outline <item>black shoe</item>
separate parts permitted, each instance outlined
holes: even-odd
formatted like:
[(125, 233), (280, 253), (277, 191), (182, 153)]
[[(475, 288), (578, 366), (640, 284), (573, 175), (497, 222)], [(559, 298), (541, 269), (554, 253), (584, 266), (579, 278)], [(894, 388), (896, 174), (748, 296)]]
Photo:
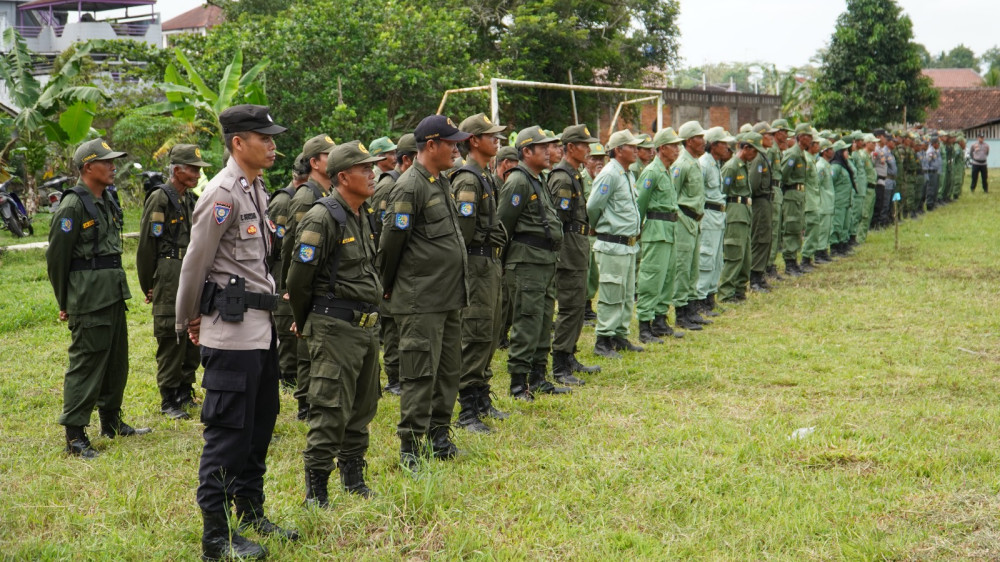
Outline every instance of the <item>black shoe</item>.
[(421, 437), (415, 436), (407, 438), (401, 437), (400, 454), (400, 466), (414, 474), (419, 473), (422, 453), (421, 450), (423, 446)]
[(505, 332), (501, 338), (498, 343), (498, 349), (508, 349), (510, 345), (509, 332)]
[(650, 321), (639, 321), (639, 341), (646, 344), (651, 343), (663, 343), (665, 342), (654, 334)]
[(821, 265), (831, 263), (831, 260), (827, 256), (827, 250), (822, 250), (817, 252), (814, 256), (814, 264)]
[(160, 413), (174, 420), (190, 419), (191, 416), (181, 408), (177, 401), (179, 388), (160, 388), (161, 400), (161, 404)]
[(329, 508), (328, 487), (328, 482), (331, 472), (327, 470), (311, 469), (305, 468), (305, 479), (306, 493), (304, 502), (306, 506), (313, 506), (323, 508)]
[(113, 438), (117, 436), (128, 436), (149, 434), (152, 430), (149, 428), (134, 428), (126, 423), (122, 420), (120, 411), (112, 412), (99, 412), (99, 416), (101, 424), (101, 435), (109, 438)]
[(176, 388), (175, 401), (178, 407), (184, 410), (197, 407), (198, 403), (195, 398), (195, 391), (194, 387), (190, 385), (187, 385)]
[(592, 305), (592, 301), (588, 300), (586, 303), (586, 306), (584, 316), (585, 321), (595, 322), (597, 319), (596, 313), (593, 309)]
[(785, 279), (778, 273), (776, 265), (772, 265), (768, 266), (765, 273), (765, 277), (768, 277), (776, 280), (777, 281), (782, 281)]
[(492, 432), (492, 429), (484, 423), (480, 417), (479, 404), (478, 389), (470, 388), (460, 392), (458, 400), (460, 407), (460, 411), (455, 425), (474, 433), (480, 433), (487, 434)]
[(573, 373), (573, 365), (570, 360), (571, 354), (566, 352), (554, 351), (552, 353), (553, 377), (558, 383), (570, 386), (582, 386), (586, 382), (577, 377)]
[(439, 426), (431, 429), (430, 436), (433, 455), (436, 459), (449, 460), (458, 456), (463, 452), (450, 440), (450, 428), (447, 426)]
[(551, 394), (555, 395), (571, 393), (571, 389), (566, 387), (560, 387), (554, 385), (546, 379), (546, 366), (544, 365), (536, 365), (532, 367), (532, 371), (529, 377), (528, 382), (529, 391), (533, 394)]
[[(859, 245), (859, 243), (857, 240), (857, 236), (855, 235), (851, 235), (848, 240), (847, 244), (849, 248), (853, 248)], [(921, 210), (917, 213), (922, 213), (923, 211)]]
[(563, 373), (561, 374), (553, 374), (554, 380), (560, 384), (568, 386), (581, 386), (585, 385), (586, 381), (577, 377), (571, 373)]
[(299, 540), (299, 532), (292, 529), (285, 529), (271, 522), (264, 513), (263, 505), (264, 501), (263, 495), (256, 497), (236, 497), (234, 500), (236, 516), (239, 521), (238, 527), (239, 531), (254, 530), (258, 535), (276, 537), (291, 541)]
[(400, 396), (401, 392), (401, 388), (398, 380), (396, 381), (389, 381), (383, 389), (386, 393), (391, 394), (396, 396)]
[(594, 349), (594, 354), (611, 359), (620, 359), (621, 355), (616, 351), (611, 337), (607, 336), (597, 336)]
[(229, 529), (228, 515), (225, 511), (219, 512), (202, 511), (203, 518), (202, 559), (210, 561), (221, 560), (262, 560), (266, 558), (267, 552), (266, 548), (240, 535), (238, 531)]
[(698, 331), (703, 330), (703, 327), (689, 318), (690, 304), (679, 307), (675, 307), (676, 317), (676, 325), (681, 328), (691, 331)]
[(809, 273), (815, 271), (815, 269), (812, 264), (812, 259), (807, 257), (803, 257), (800, 267), (801, 271), (805, 273)]
[(309, 416), (309, 406), (305, 398), (303, 398), (298, 400), (298, 408), (296, 416), (297, 420), (302, 421), (307, 421)]
[(568, 359), (572, 372), (592, 374), (601, 372), (601, 367), (597, 365), (590, 366), (581, 364), (572, 352)]
[(698, 310), (700, 314), (709, 317), (716, 317), (720, 315), (720, 313), (714, 310), (716, 308), (714, 300), (714, 294), (696, 302), (698, 303)]
[(692, 322), (702, 325), (709, 325), (713, 324), (713, 321), (706, 319), (699, 315), (698, 310), (699, 307), (695, 304), (699, 301), (691, 301), (687, 306), (687, 319)]
[(786, 262), (785, 269), (785, 274), (791, 277), (798, 277), (804, 274), (799, 268), (797, 263), (793, 260), (790, 261)]
[(93, 449), (83, 426), (65, 426), (66, 438), (67, 445), (66, 452), (74, 456), (78, 456), (87, 459), (92, 459), (98, 457), (100, 453)]
[(508, 419), (510, 415), (494, 407), (492, 400), (492, 393), (489, 386), (479, 387), (477, 396), (479, 412), (481, 416), (502, 421)]
[(646, 350), (642, 347), (631, 343), (627, 338), (617, 336), (612, 338), (614, 348), (618, 351), (644, 352), (642, 351)]
[(518, 400), (521, 400), (527, 402), (534, 402), (534, 397), (527, 383), (527, 376), (523, 374), (517, 374), (511, 373), (510, 389), (509, 392), (511, 396)]
[(375, 494), (366, 484), (364, 478), (364, 471), (367, 465), (366, 461), (361, 457), (350, 459), (344, 459), (338, 460), (338, 467), (340, 472), (342, 485), (345, 491), (352, 494), (361, 496), (366, 499), (374, 498)]
[(675, 338), (683, 338), (684, 334), (683, 332), (679, 330), (675, 331), (666, 321), (666, 315), (656, 315), (651, 325), (653, 335), (658, 337), (665, 336), (671, 336)]
[(763, 275), (756, 273), (751, 273), (750, 286), (750, 291), (755, 293), (759, 293), (766, 294), (770, 292), (770, 288), (766, 285), (766, 281)]

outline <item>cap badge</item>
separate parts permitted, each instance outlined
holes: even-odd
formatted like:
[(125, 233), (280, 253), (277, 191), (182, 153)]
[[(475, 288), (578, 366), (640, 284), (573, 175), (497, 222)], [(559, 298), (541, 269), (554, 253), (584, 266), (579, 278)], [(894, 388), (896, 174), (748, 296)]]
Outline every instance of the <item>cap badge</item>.
[(330, 144), (334, 144), (334, 142), (330, 136), (325, 136), (325, 141)]
[(359, 142), (358, 144), (358, 148), (361, 152), (365, 154), (369, 154), (369, 152), (363, 144), (364, 143)]
[(588, 128), (585, 125), (583, 132), (584, 130), (584, 134), (588, 136), (588, 137), (591, 136), (591, 135)]
[(453, 122), (450, 118), (446, 118), (446, 121), (449, 126), (454, 127), (455, 127), (454, 123)]
[(101, 143), (103, 148), (110, 151), (111, 149), (109, 145), (105, 142), (103, 142)]
[(201, 153), (200, 148), (196, 147), (194, 151), (196, 157), (200, 159), (201, 157)]
[(486, 124), (492, 124), (491, 119), (490, 121), (489, 117), (485, 116), (483, 118)]
[(269, 122), (273, 122), (273, 120), (269, 113), (266, 116)]

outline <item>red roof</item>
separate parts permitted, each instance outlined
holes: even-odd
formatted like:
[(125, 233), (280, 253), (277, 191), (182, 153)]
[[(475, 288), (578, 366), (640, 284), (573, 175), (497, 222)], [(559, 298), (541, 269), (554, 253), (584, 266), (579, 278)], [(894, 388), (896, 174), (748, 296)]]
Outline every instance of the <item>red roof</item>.
[(957, 129), (964, 130), (1000, 120), (1000, 88), (977, 87), (979, 88), (943, 88), (940, 92), (940, 106), (928, 114), (925, 121), (928, 127), (939, 129)]
[(983, 86), (983, 80), (975, 70), (966, 68), (948, 68), (946, 69), (923, 69), (922, 74), (931, 78), (935, 88), (971, 88)]
[(167, 21), (162, 24), (162, 29), (164, 32), (191, 29), (210, 28), (220, 24), (224, 21), (223, 9), (213, 5), (195, 7), (194, 8)]

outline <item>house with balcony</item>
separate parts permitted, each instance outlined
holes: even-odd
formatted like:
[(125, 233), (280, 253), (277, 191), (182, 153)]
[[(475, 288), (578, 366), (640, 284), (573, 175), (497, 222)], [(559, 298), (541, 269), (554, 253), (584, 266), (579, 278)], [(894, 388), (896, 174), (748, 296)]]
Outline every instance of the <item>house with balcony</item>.
[(54, 57), (68, 48), (75, 42), (96, 39), (131, 39), (148, 43), (154, 46), (162, 46), (162, 32), (159, 14), (155, 10), (156, 0), (40, 0), (20, 1), (0, 0), (0, 29), (9, 26), (14, 26), (25, 40), (29, 49), (36, 53)]

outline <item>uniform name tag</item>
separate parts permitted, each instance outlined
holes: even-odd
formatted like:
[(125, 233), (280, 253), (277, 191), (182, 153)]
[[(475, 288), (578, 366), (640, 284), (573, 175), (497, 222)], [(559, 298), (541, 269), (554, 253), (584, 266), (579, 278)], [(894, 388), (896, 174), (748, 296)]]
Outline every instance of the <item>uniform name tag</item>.
[(91, 220), (87, 221), (82, 224), (82, 229), (87, 229), (93, 226), (94, 226), (95, 222), (92, 218)]

